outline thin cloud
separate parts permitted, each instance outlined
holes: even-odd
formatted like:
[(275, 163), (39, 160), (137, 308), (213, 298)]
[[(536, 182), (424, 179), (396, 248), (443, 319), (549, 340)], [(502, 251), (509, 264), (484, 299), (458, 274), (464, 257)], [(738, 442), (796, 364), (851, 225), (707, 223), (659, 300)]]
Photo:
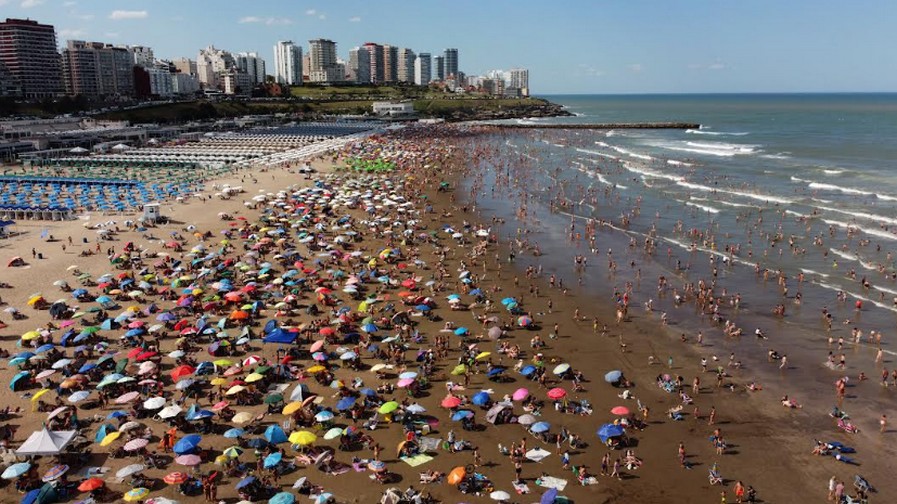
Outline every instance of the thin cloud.
[(362, 18), (359, 16), (354, 16), (350, 18), (349, 17), (349, 22), (361, 22)]
[(148, 11), (144, 10), (139, 11), (115, 10), (109, 15), (109, 19), (116, 20), (139, 19), (144, 19), (148, 17)]
[(325, 20), (326, 18), (326, 14), (321, 14), (317, 17), (321, 20)]
[(86, 35), (86, 31), (82, 29), (63, 29), (59, 31), (60, 38), (69, 39), (78, 39), (83, 37)]
[(40, 5), (46, 2), (44, 1), (46, 0), (24, 0), (20, 3), (21, 8), (32, 8)]
[[(78, 3), (75, 1), (68, 0), (70, 1), (64, 1), (62, 5), (66, 7), (70, 7), (75, 5)], [(1, 5), (3, 3), (1, 2), (0, 2)]]
[(95, 14), (79, 14), (72, 12), (70, 17), (81, 20), (91, 20), (95, 18)]
[(253, 23), (263, 23), (270, 26), (279, 25), (288, 25), (293, 24), (293, 20), (286, 18), (282, 18), (270, 17), (264, 18), (256, 16), (247, 16), (238, 20), (238, 23), (242, 24)]
[(317, 14), (317, 11), (314, 9), (309, 9), (305, 11), (305, 14), (309, 16), (313, 16)]
[(725, 70), (731, 68), (729, 65), (721, 61), (716, 61), (709, 64), (696, 63), (688, 64), (688, 69), (693, 70), (707, 70), (716, 71)]
[(644, 69), (643, 65), (639, 63), (634, 63), (636, 64), (631, 64), (627, 66), (628, 69), (633, 72), (638, 73), (643, 71)]

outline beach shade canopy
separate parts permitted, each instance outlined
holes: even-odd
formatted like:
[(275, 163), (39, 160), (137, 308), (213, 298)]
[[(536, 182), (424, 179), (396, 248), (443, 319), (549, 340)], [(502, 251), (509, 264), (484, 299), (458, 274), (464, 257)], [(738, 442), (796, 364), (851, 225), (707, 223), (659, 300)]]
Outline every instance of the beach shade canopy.
[(78, 431), (51, 431), (46, 428), (33, 432), (26, 441), (16, 451), (17, 455), (25, 456), (46, 455), (58, 455), (69, 444), (76, 435)]
[(277, 466), (282, 460), (283, 455), (279, 452), (273, 452), (265, 457), (263, 461), (263, 468), (269, 469)]
[(176, 457), (175, 462), (180, 465), (189, 466), (195, 466), (201, 464), (201, 459), (198, 455), (192, 454), (179, 455), (181, 456)]
[(558, 496), (558, 492), (557, 488), (550, 488), (540, 499), (540, 504), (554, 504)]
[(517, 388), (512, 395), (512, 399), (516, 401), (521, 401), (530, 395), (528, 389), (524, 388)]
[(179, 440), (174, 446), (173, 450), (176, 454), (180, 455), (189, 453), (195, 450), (203, 438), (199, 435), (192, 434), (194, 435), (188, 435)]
[(163, 477), (163, 481), (167, 484), (171, 485), (183, 483), (189, 479), (189, 475), (183, 472), (172, 472)]
[(264, 337), (263, 340), (264, 343), (289, 344), (293, 343), (296, 339), (298, 333), (288, 331), (278, 328), (273, 331)]
[(244, 434), (246, 430), (239, 428), (231, 428), (224, 432), (223, 436), (226, 438), (233, 439), (238, 438)]
[(502, 502), (510, 500), (510, 494), (504, 491), (494, 491), (488, 496), (493, 500), (500, 502)]
[(145, 470), (147, 467), (142, 464), (132, 464), (124, 467), (115, 473), (117, 478), (125, 478), (134, 474), (137, 474)]
[(14, 479), (26, 473), (31, 467), (31, 463), (27, 462), (19, 462), (11, 465), (4, 470), (0, 478), (9, 480), (10, 479)]
[(556, 400), (561, 399), (567, 395), (566, 389), (561, 388), (554, 388), (547, 391), (547, 396), (551, 399)]
[(279, 425), (273, 424), (268, 427), (265, 431), (264, 436), (267, 441), (274, 444), (284, 443), (288, 441), (288, 437), (283, 430)]
[(80, 491), (85, 492), (89, 492), (97, 489), (101, 487), (105, 484), (103, 480), (97, 477), (93, 477), (88, 479), (81, 482), (77, 488)]
[(606, 382), (611, 384), (619, 382), (622, 377), (622, 372), (618, 370), (614, 370), (607, 373), (604, 378)]
[(608, 423), (610, 424), (605, 424), (600, 427), (597, 433), (602, 442), (607, 442), (608, 439), (622, 435), (626, 432), (622, 426)]
[(530, 428), (531, 432), (537, 433), (541, 433), (546, 432), (550, 429), (550, 423), (542, 421), (544, 422), (538, 422), (533, 424)]
[(273, 496), (268, 500), (268, 504), (293, 504), (295, 501), (295, 497), (292, 493), (288, 492), (279, 492)]
[(625, 406), (620, 405), (622, 406), (617, 406), (611, 409), (611, 413), (615, 415), (621, 416), (625, 416), (630, 414), (630, 410)]
[(58, 494), (56, 488), (51, 483), (46, 483), (41, 488), (32, 490), (25, 495), (20, 502), (22, 504), (50, 504), (58, 501)]
[(150, 490), (146, 488), (142, 487), (138, 487), (130, 490), (124, 494), (123, 499), (128, 502), (131, 502), (143, 500), (150, 492)]
[(461, 483), (467, 474), (466, 469), (462, 466), (458, 466), (453, 469), (447, 476), (446, 480), (449, 485), (456, 486)]
[(484, 391), (480, 391), (472, 396), (471, 401), (474, 404), (478, 406), (483, 406), (487, 404), (490, 400), (489, 394)]

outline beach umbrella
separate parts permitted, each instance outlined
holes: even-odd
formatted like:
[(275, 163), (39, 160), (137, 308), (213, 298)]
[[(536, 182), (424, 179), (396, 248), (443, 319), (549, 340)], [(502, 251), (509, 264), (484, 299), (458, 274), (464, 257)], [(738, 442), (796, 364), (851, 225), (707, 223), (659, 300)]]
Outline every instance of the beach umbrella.
[(263, 467), (267, 469), (273, 468), (278, 465), (281, 461), (283, 455), (279, 452), (273, 452), (264, 458), (263, 463)]
[(601, 441), (606, 443), (608, 439), (618, 436), (624, 435), (625, 431), (622, 426), (609, 423), (601, 426), (597, 432), (597, 434), (601, 440)]
[(132, 391), (124, 394), (115, 399), (115, 404), (125, 404), (129, 402), (133, 401), (139, 398), (140, 393), (136, 391)]
[(158, 409), (163, 407), (166, 401), (165, 397), (154, 397), (144, 400), (143, 407), (148, 410), (153, 410)]
[(288, 437), (283, 430), (279, 425), (273, 424), (268, 427), (265, 431), (264, 436), (267, 441), (271, 443), (276, 444), (283, 443), (288, 441)]
[(92, 477), (80, 483), (77, 489), (82, 492), (89, 492), (98, 489), (103, 486), (104, 486), (105, 482), (101, 479), (96, 477)]
[(611, 384), (619, 382), (622, 377), (622, 372), (618, 370), (614, 370), (607, 373), (604, 378), (606, 382)]
[(245, 433), (244, 429), (238, 428), (232, 428), (226, 431), (225, 431), (223, 435), (225, 438), (234, 439), (238, 438)]
[(516, 401), (520, 401), (524, 399), (529, 396), (529, 391), (525, 388), (517, 388), (512, 395), (512, 399)]
[(250, 485), (256, 481), (256, 477), (252, 476), (249, 476), (244, 478), (235, 485), (235, 490), (240, 490)]
[(488, 393), (484, 391), (480, 391), (471, 397), (471, 402), (478, 406), (485, 406), (490, 401), (490, 397)]
[(554, 504), (558, 496), (558, 492), (557, 488), (550, 488), (540, 499), (540, 504)]
[(32, 490), (25, 495), (20, 502), (20, 504), (49, 504), (58, 501), (58, 494), (54, 484), (46, 483), (41, 488)]
[(556, 366), (553, 371), (553, 374), (557, 375), (561, 375), (565, 373), (570, 370), (571, 366), (569, 365), (571, 364), (563, 363)]
[(198, 455), (192, 454), (185, 454), (179, 456), (175, 458), (175, 462), (180, 465), (189, 466), (195, 466), (201, 464), (201, 459)]
[(527, 426), (531, 425), (537, 422), (536, 417), (531, 414), (525, 414), (518, 417), (518, 422), (520, 425)]
[(554, 388), (549, 390), (546, 395), (551, 399), (558, 400), (564, 398), (567, 394), (566, 390), (562, 388)]
[(149, 442), (147, 439), (142, 438), (138, 438), (127, 442), (123, 447), (125, 451), (132, 452), (137, 451), (147, 446)]
[(454, 334), (458, 336), (464, 336), (468, 334), (469, 334), (469, 330), (465, 327), (460, 327), (454, 330)]
[(318, 422), (326, 422), (334, 418), (334, 414), (331, 411), (325, 410), (316, 414), (314, 418)]
[(537, 368), (533, 365), (525, 365), (519, 372), (520, 374), (527, 377), (535, 373), (536, 369)]
[(295, 501), (295, 497), (292, 493), (288, 492), (279, 492), (271, 497), (268, 501), (268, 504), (293, 504)]
[(189, 475), (183, 472), (172, 472), (163, 477), (163, 481), (167, 484), (171, 485), (178, 484), (185, 482), (189, 479)]
[(14, 479), (26, 473), (31, 467), (31, 463), (27, 462), (19, 462), (11, 465), (4, 470), (0, 478), (9, 480), (10, 479)]
[(368, 468), (372, 471), (377, 472), (386, 471), (386, 466), (385, 462), (377, 460), (373, 460), (368, 463)]
[(611, 413), (615, 415), (621, 416), (625, 416), (630, 414), (630, 410), (625, 406), (620, 405), (622, 406), (617, 406), (611, 409)]
[(122, 433), (118, 431), (114, 431), (106, 434), (100, 442), (100, 446), (107, 446), (109, 445), (121, 436)]
[(231, 420), (233, 422), (239, 424), (246, 423), (252, 420), (254, 417), (251, 412), (240, 412), (235, 415)]
[(510, 500), (510, 494), (504, 491), (494, 491), (489, 494), (490, 499), (500, 502), (502, 502)]
[(193, 435), (188, 435), (182, 438), (174, 445), (173, 449), (174, 453), (180, 455), (192, 452), (197, 448), (202, 439), (201, 435), (191, 434)]
[(527, 327), (531, 325), (533, 321), (530, 317), (526, 316), (520, 316), (522, 317), (518, 317), (517, 322), (518, 326), (523, 327)]
[(459, 407), (462, 402), (461, 398), (454, 396), (448, 396), (441, 401), (441, 406), (449, 409)]
[(90, 391), (77, 391), (70, 395), (67, 400), (72, 403), (76, 403), (84, 400), (90, 395)]
[(356, 397), (348, 396), (341, 399), (336, 405), (336, 409), (339, 411), (344, 411), (352, 407), (356, 402)]
[(536, 422), (530, 427), (530, 431), (536, 433), (540, 433), (547, 432), (550, 428), (550, 424), (547, 422)]
[(398, 402), (394, 401), (389, 401), (380, 406), (377, 413), (384, 414), (388, 414), (393, 412), (397, 410), (400, 406)]
[(297, 431), (290, 434), (288, 439), (290, 443), (305, 446), (312, 444), (316, 441), (317, 437), (314, 433), (307, 431)]
[(145, 470), (147, 468), (142, 464), (132, 464), (127, 466), (126, 466), (116, 472), (116, 477), (121, 478), (125, 478), (134, 474), (137, 474)]
[(240, 447), (236, 446), (231, 446), (223, 451), (222, 454), (227, 457), (232, 459), (237, 458), (244, 452)]
[(343, 429), (339, 427), (333, 427), (326, 432), (323, 437), (326, 440), (331, 440), (343, 436)]
[(446, 479), (447, 483), (453, 486), (456, 486), (463, 481), (467, 474), (466, 469), (462, 466), (455, 467), (448, 475)]
[(124, 494), (123, 499), (128, 502), (144, 500), (145, 497), (151, 492), (148, 488), (139, 487), (130, 490)]
[(172, 418), (178, 415), (182, 411), (183, 411), (181, 407), (177, 405), (171, 405), (162, 409), (157, 415), (162, 419), (167, 419)]
[(505, 368), (496, 366), (487, 372), (487, 376), (488, 378), (492, 378), (497, 376), (503, 373), (507, 369)]
[(460, 421), (466, 419), (472, 418), (475, 414), (471, 411), (467, 410), (460, 410), (455, 412), (451, 418), (454, 421)]

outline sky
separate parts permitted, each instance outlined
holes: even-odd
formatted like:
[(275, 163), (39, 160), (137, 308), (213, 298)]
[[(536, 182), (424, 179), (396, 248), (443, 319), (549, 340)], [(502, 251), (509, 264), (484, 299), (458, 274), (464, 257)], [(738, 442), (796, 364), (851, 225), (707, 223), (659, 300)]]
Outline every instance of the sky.
[(273, 44), (279, 40), (291, 40), (307, 48), (309, 39), (328, 38), (337, 42), (338, 55), (347, 60), (348, 49), (370, 41), (436, 54), (451, 46), (459, 49), (459, 69), (472, 76), (494, 69), (529, 68), (531, 93), (539, 95), (560, 94), (783, 92), (897, 92), (897, 0), (834, 1), (830, 0), (387, 0), (223, 0), (0, 0), (0, 17), (28, 18), (54, 25), (61, 47), (67, 38), (152, 47), (158, 58), (196, 57), (198, 50), (211, 44), (233, 52), (256, 51), (266, 59), (269, 74), (273, 66)]

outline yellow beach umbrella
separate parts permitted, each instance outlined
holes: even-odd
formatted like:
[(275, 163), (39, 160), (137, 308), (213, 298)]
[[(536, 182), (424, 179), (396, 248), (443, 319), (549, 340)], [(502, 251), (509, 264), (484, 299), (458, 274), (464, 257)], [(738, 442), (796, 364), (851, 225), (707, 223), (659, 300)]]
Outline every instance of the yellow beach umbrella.
[(476, 356), (476, 360), (481, 360), (491, 356), (492, 353), (487, 351), (485, 351), (480, 353)]
[(290, 443), (305, 446), (311, 445), (316, 441), (317, 437), (314, 433), (307, 431), (297, 431), (290, 434), (288, 440)]
[(212, 362), (217, 366), (228, 367), (232, 365), (233, 365), (233, 361), (226, 359), (219, 359)]
[(325, 366), (320, 365), (316, 365), (307, 369), (308, 372), (313, 374), (321, 372), (326, 370)]
[(263, 375), (256, 373), (251, 373), (245, 378), (245, 382), (249, 383), (253, 383), (261, 380), (264, 378)]
[(25, 341), (29, 341), (38, 338), (40, 335), (40, 333), (36, 331), (28, 331), (22, 335), (21, 339)]
[(240, 385), (235, 385), (226, 391), (225, 395), (229, 395), (228, 396), (237, 394), (240, 392), (244, 391), (246, 388)]
[(100, 442), (100, 446), (104, 446), (104, 447), (109, 445), (121, 436), (121, 432), (117, 431), (108, 433)]
[(42, 295), (35, 295), (37, 296), (33, 296), (28, 300), (27, 304), (30, 306), (33, 306), (40, 301), (44, 299)]
[(211, 380), (210, 384), (214, 386), (218, 386), (227, 383), (226, 379), (222, 377), (218, 377)]
[(286, 415), (290, 415), (302, 408), (302, 401), (296, 401), (288, 404), (282, 409), (282, 414)]

